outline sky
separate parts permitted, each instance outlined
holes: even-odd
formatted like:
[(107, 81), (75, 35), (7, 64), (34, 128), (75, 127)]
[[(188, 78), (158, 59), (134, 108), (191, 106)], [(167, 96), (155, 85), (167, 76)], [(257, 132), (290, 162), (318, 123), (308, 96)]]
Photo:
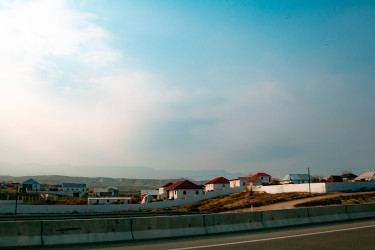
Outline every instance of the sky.
[[(266, 172), (277, 178), (290, 173), (306, 173), (308, 167), (313, 175), (325, 176), (351, 171), (357, 174), (375, 170), (375, 1), (197, 1), (106, 1), (102, 0), (78, 1), (8, 1), (0, 0), (0, 164), (0, 175), (45, 174), (55, 167), (58, 174), (75, 176), (75, 169), (83, 167), (106, 174), (106, 167), (145, 167), (157, 170), (223, 170), (242, 173)], [(42, 166), (37, 172), (32, 166)]]

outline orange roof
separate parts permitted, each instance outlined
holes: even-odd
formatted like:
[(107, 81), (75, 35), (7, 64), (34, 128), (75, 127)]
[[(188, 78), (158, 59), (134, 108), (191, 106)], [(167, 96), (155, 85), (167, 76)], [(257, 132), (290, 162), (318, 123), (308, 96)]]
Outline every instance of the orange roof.
[(229, 183), (229, 180), (223, 177), (218, 177), (206, 183), (206, 185), (209, 184), (220, 184)]
[(187, 180), (183, 180), (181, 181), (174, 183), (176, 184), (171, 185), (164, 189), (165, 190), (169, 190), (184, 189), (204, 189), (198, 185), (191, 182)]

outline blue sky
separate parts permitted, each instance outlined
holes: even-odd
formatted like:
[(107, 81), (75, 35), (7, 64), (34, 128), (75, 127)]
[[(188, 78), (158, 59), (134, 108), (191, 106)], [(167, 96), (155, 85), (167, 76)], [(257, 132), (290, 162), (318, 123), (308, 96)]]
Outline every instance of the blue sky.
[[(375, 91), (374, 87), (375, 55), (375, 5), (373, 1), (49, 1), (36, 1), (0, 1), (0, 141), (0, 158), (3, 166), (15, 166), (1, 174), (29, 174), (33, 171), (26, 164), (41, 164), (47, 169), (50, 165), (67, 164), (74, 166), (140, 166), (163, 170), (172, 169), (177, 170), (220, 169), (243, 173), (266, 172), (278, 177), (291, 173), (305, 173), (308, 166), (314, 175), (324, 176), (350, 170), (358, 174), (375, 169)], [(73, 171), (60, 168), (61, 174), (74, 175)]]

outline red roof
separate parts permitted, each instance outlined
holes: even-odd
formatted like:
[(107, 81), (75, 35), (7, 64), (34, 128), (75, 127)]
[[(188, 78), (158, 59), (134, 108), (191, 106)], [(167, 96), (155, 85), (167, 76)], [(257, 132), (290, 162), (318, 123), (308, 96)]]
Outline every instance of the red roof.
[(160, 187), (165, 188), (171, 185), (173, 185), (173, 183), (171, 182), (167, 182), (169, 183), (163, 185), (163, 186)]
[(209, 184), (220, 184), (229, 183), (229, 180), (223, 177), (218, 177), (206, 183), (206, 185)]
[(184, 189), (204, 189), (198, 185), (191, 182), (187, 180), (183, 180), (181, 181), (174, 183), (176, 184), (171, 185), (164, 189), (165, 190), (169, 190)]
[(271, 176), (265, 173), (258, 173), (255, 175), (253, 176), (261, 176), (265, 177), (269, 177)]

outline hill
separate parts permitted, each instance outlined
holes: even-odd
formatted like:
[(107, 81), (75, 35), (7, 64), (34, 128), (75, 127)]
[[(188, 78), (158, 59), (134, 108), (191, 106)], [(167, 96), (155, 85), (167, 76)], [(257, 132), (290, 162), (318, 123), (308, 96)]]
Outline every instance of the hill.
[[(22, 176), (18, 177), (10, 176), (0, 176), (0, 181), (8, 181), (17, 182), (21, 183), (31, 178), (32, 178), (42, 184), (48, 184), (53, 185), (65, 183), (82, 183), (86, 184), (89, 189), (92, 189), (98, 187), (117, 186), (121, 192), (134, 192), (139, 191), (143, 189), (156, 189), (168, 182), (176, 182), (182, 179), (136, 179), (120, 178), (98, 177), (76, 177), (57, 175), (41, 175), (39, 176)], [(204, 183), (206, 181), (195, 181), (195, 183), (200, 184)]]

